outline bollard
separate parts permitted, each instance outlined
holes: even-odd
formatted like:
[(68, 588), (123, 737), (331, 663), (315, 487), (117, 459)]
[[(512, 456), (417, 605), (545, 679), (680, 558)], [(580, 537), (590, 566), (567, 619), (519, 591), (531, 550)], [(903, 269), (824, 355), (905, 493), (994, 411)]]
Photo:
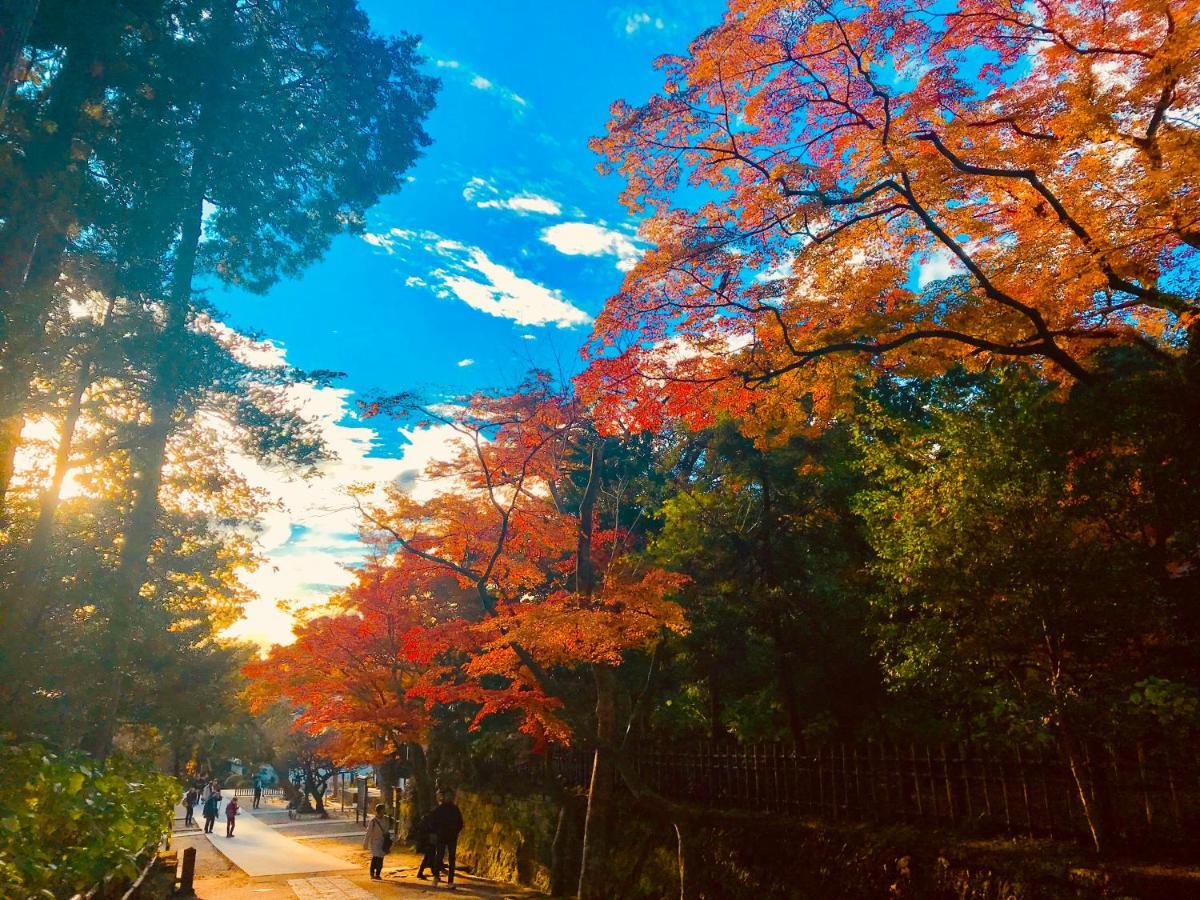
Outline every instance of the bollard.
[(189, 847), (184, 849), (182, 867), (176, 896), (194, 896), (193, 884), (196, 858), (196, 847)]

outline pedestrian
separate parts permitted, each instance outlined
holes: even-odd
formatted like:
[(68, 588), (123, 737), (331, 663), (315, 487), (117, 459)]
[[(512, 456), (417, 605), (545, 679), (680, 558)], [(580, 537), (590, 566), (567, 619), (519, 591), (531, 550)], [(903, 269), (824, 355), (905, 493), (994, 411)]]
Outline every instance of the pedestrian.
[(199, 798), (199, 793), (194, 786), (189, 788), (184, 797), (185, 815), (184, 826), (194, 826), (194, 810)]
[(422, 880), (428, 879), (425, 870), (433, 867), (433, 855), (436, 848), (436, 837), (432, 834), (429, 823), (431, 811), (418, 820), (411, 830), (410, 835), (414, 848), (421, 858), (416, 877)]
[(204, 803), (202, 810), (205, 820), (204, 833), (209, 834), (213, 832), (215, 820), (217, 816), (219, 808), (219, 796), (214, 792), (210, 792)]
[(263, 787), (261, 777), (257, 775), (253, 778), (253, 800), (252, 809), (259, 809)]
[[(425, 824), (435, 843), (431, 864), (434, 886), (439, 885), (443, 868), (448, 868), (447, 885), (454, 891), (454, 884), (457, 838), (464, 825), (461, 812), (454, 802), (454, 791), (447, 789), (438, 790), (437, 797), (439, 804), (428, 817)], [(445, 863), (448, 855), (448, 867)]]
[(369, 872), (371, 880), (381, 880), (384, 857), (390, 848), (392, 839), (385, 814), (386, 806), (381, 803), (375, 806), (375, 816), (371, 819), (364, 837), (363, 848), (369, 851), (371, 855)]
[(235, 820), (239, 810), (239, 806), (235, 795), (226, 806), (227, 830), (227, 838), (234, 837)]

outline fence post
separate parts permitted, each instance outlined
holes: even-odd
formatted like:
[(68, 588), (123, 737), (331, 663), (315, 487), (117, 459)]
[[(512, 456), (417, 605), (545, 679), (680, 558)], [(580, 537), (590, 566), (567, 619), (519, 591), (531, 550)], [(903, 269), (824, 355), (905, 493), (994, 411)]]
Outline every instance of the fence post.
[(188, 847), (183, 850), (182, 863), (178, 887), (175, 893), (179, 896), (194, 896), (194, 889), (193, 885), (195, 869), (196, 847)]
[(1034, 829), (1029, 794), (1028, 783), (1025, 765), (1019, 746), (1015, 748), (1015, 752), (1019, 775), (1026, 822), (1026, 830), (1031, 838), (1034, 834)]
[(945, 744), (941, 743), (939, 746), (948, 806), (949, 821), (956, 824), (958, 820), (956, 812), (956, 806), (954, 802), (953, 793), (949, 768), (949, 761)]
[(964, 788), (965, 810), (967, 819), (970, 820), (974, 818), (971, 794), (971, 782), (966, 747), (964, 743), (959, 743), (958, 748), (960, 769)]
[[(915, 750), (915, 745), (910, 743), (910, 760), (911, 772), (916, 796), (915, 797), (918, 817), (924, 817), (923, 805), (919, 778), (918, 773), (917, 756)], [(933, 810), (933, 817), (936, 821), (936, 794), (930, 797), (934, 805)], [(932, 766), (930, 766), (930, 777), (932, 786)], [(927, 747), (926, 751), (927, 757), (929, 752)]]

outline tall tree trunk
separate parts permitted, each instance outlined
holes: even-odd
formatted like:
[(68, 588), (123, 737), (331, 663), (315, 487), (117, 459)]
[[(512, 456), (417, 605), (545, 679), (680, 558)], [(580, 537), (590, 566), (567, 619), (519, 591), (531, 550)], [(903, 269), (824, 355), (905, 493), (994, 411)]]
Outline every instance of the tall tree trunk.
[(674, 825), (677, 841), (678, 874), (681, 900), (698, 900), (699, 896), (697, 879), (695, 873), (695, 854), (694, 837), (690, 824), (682, 821), (676, 821)]
[(554, 837), (551, 846), (551, 857), (549, 881), (549, 892), (553, 897), (566, 896), (570, 891), (574, 875), (577, 878), (576, 866), (578, 862), (578, 827), (571, 797), (565, 796), (561, 799)]
[(189, 273), (187, 296), (174, 292), (167, 309), (167, 321), (160, 336), (159, 364), (150, 404), (150, 418), (140, 445), (132, 455), (131, 476), (133, 499), (127, 515), (105, 636), (105, 657), (111, 667), (109, 684), (97, 713), (99, 718), (86, 748), (101, 760), (108, 756), (124, 706), (129, 677), (127, 670), (137, 623), (140, 596), (148, 575), (148, 560), (157, 530), (160, 510), (160, 492), (168, 442), (174, 430), (178, 399), (176, 392), (177, 363), (167, 351), (171, 346), (178, 348), (186, 331), (190, 289), (190, 273), (194, 265), (195, 243), (193, 239), (188, 260), (179, 260)]
[[(596, 692), (596, 743), (585, 820), (579, 891), (579, 900), (608, 900), (612, 895), (613, 876), (610, 865), (610, 843), (616, 784), (615, 754), (617, 750), (616, 681), (614, 670), (609, 665), (595, 664), (592, 669)], [(591, 548), (596, 502), (600, 486), (606, 443), (602, 438), (591, 446), (589, 478), (581, 499), (578, 512), (575, 588), (584, 605), (592, 599), (596, 587)]]
[(719, 669), (715, 662), (715, 654), (711, 659), (706, 676), (708, 686), (709, 700), (710, 740), (717, 741), (724, 739), (728, 734), (723, 723), (723, 706), (719, 675)]
[(25, 422), (23, 416), (18, 414), (0, 418), (0, 528), (7, 524), (6, 498), (16, 469), (16, 456)]
[(92, 381), (93, 361), (90, 352), (81, 367), (64, 415), (51, 481), (40, 497), (38, 519), (29, 543), (17, 563), (14, 581), (14, 596), (0, 607), (0, 651), (11, 659), (10, 674), (0, 682), (0, 703), (20, 702), (25, 691), (34, 681), (39, 668), (30, 658), (43, 647), (43, 624), (53, 602), (53, 596), (47, 594), (43, 580), (56, 513), (65, 477), (69, 470), (74, 434), (81, 412), (82, 398)]
[(429, 769), (428, 759), (424, 749), (419, 743), (410, 743), (410, 757), (412, 764), (414, 787), (414, 802), (413, 819), (414, 823), (434, 808), (434, 785)]
[(1108, 843), (1111, 812), (1104, 782), (1102, 776), (1103, 766), (1090, 766), (1079, 742), (1067, 727), (1060, 725), (1061, 743), (1089, 831), (1093, 846), (1097, 853), (1108, 851)]
[(596, 691), (596, 745), (588, 794), (579, 888), (579, 900), (611, 900), (614, 879), (610, 864), (612, 821), (615, 800), (616, 780), (616, 682), (614, 670), (610, 666), (597, 664), (592, 667)]
[[(106, 84), (107, 56), (111, 48), (104, 38), (80, 39), (68, 55), (52, 89), (48, 111), (38, 137), (26, 150), (24, 181), (10, 192), (0, 208), (5, 221), (0, 233), (0, 522), (12, 474), (12, 465), (23, 424), (21, 414), (26, 405), (38, 355), (46, 346), (46, 322), (54, 288), (60, 274), (69, 233), (77, 221), (77, 204), (91, 151), (79, 140), (85, 118), (85, 105), (100, 98)], [(84, 26), (100, 36), (110, 33), (87, 22)]]
[[(211, 174), (211, 142), (217, 123), (217, 103), (224, 72), (210, 73), (214, 80), (205, 88), (203, 104), (198, 114), (186, 203), (181, 216), (180, 238), (176, 248), (171, 288), (166, 304), (165, 322), (157, 343), (155, 380), (150, 390), (150, 420), (140, 450), (133, 455), (133, 501), (128, 515), (114, 588), (113, 611), (106, 634), (113, 674), (107, 702), (101, 707), (94, 752), (102, 759), (110, 753), (128, 682), (129, 645), (125, 639), (136, 617), (139, 597), (148, 573), (148, 561), (158, 524), (162, 475), (168, 442), (177, 424), (185, 366), (180, 351), (186, 337), (199, 244), (203, 225), (204, 201)], [(212, 16), (213, 42), (218, 46), (231, 39), (235, 0), (216, 3)]]
[(773, 499), (773, 486), (766, 455), (759, 451), (757, 456), (760, 482), (762, 490), (762, 525), (759, 552), (760, 585), (768, 631), (776, 651), (776, 678), (781, 700), (793, 739), (800, 743), (804, 737), (804, 722), (800, 713), (798, 692), (792, 674), (793, 651), (785, 629), (778, 605), (780, 598), (774, 548), (775, 518)]
[[(39, 498), (38, 519), (24, 555), (19, 583), (26, 587), (32, 586), (43, 570), (54, 529), (54, 523), (65, 479), (70, 470), (76, 430), (81, 415), (84, 396), (95, 379), (95, 368), (99, 346), (92, 346), (85, 354), (78, 371), (63, 419), (51, 479)], [(109, 300), (100, 325), (97, 341), (102, 342), (109, 325), (115, 305), (115, 298)]]
[(3, 17), (0, 21), (0, 100), (0, 123), (4, 120), (11, 94), (20, 73), (22, 54), (30, 29), (35, 19), (39, 4), (38, 0), (7, 0)]
[(771, 637), (776, 650), (776, 680), (788, 725), (794, 741), (801, 744), (805, 739), (805, 721), (800, 711), (799, 694), (792, 673), (792, 662), (794, 658), (782, 633), (782, 628), (777, 622)]

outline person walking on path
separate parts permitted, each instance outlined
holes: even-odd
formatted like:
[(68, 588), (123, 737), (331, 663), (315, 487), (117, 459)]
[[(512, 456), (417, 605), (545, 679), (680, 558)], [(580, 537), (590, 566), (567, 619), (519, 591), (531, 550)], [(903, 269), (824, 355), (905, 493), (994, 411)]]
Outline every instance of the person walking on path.
[(252, 809), (259, 809), (262, 793), (262, 781), (260, 777), (256, 775), (253, 780), (253, 800)]
[(194, 826), (194, 810), (199, 798), (199, 793), (195, 787), (190, 787), (184, 797), (185, 815), (184, 826)]
[(425, 826), (434, 838), (435, 843), (432, 858), (433, 885), (439, 885), (448, 854), (448, 872), (447, 885), (453, 890), (454, 884), (457, 838), (464, 825), (461, 812), (454, 802), (454, 791), (446, 789), (438, 791), (439, 806), (426, 818)]
[(234, 836), (235, 820), (239, 810), (239, 806), (235, 795), (226, 806), (227, 830), (226, 836), (230, 838)]
[(217, 816), (219, 808), (219, 800), (218, 795), (214, 792), (210, 792), (204, 803), (202, 811), (205, 819), (204, 834), (210, 834), (213, 832), (215, 820)]
[(391, 839), (385, 814), (386, 807), (382, 803), (375, 806), (375, 816), (371, 819), (364, 837), (363, 848), (369, 851), (371, 855), (369, 872), (371, 880), (381, 880), (384, 857), (390, 848)]

